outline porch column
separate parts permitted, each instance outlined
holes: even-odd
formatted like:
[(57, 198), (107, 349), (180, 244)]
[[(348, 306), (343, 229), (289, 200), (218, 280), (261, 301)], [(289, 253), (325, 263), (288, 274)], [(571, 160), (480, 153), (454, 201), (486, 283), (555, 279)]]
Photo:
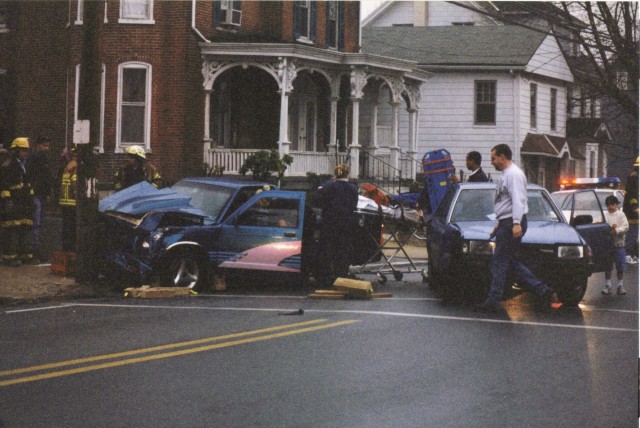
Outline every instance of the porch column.
[(378, 135), (377, 131), (378, 117), (378, 101), (376, 97), (371, 106), (371, 113), (370, 146), (370, 152), (372, 155), (376, 155), (378, 150)]
[(203, 137), (204, 149), (205, 161), (207, 160), (211, 147), (210, 126), (210, 108), (212, 89), (205, 89), (205, 93), (204, 128), (204, 139)]
[[(418, 135), (419, 105), (421, 98), (420, 84), (415, 84), (406, 85), (407, 92), (409, 97), (409, 105), (407, 109), (409, 116), (409, 146), (408, 155), (411, 157), (410, 162), (411, 167), (410, 168), (411, 179), (415, 181), (417, 172), (422, 172), (421, 156), (416, 157)], [(416, 170), (420, 164), (419, 171)], [(421, 162), (416, 162), (416, 160)]]
[(359, 177), (359, 160), (360, 150), (362, 146), (359, 143), (359, 104), (360, 98), (351, 98), (352, 106), (352, 142), (350, 146), (350, 153), (351, 175), (354, 179)]
[(367, 73), (362, 69), (356, 69), (352, 69), (350, 78), (352, 111), (352, 139), (350, 147), (351, 176), (354, 178), (359, 178), (359, 158), (361, 146), (359, 142), (359, 103), (364, 94), (364, 88), (367, 82)]
[(340, 97), (332, 96), (330, 102), (330, 140), (328, 146), (328, 151), (331, 155), (335, 155), (337, 148), (337, 106), (339, 98)]
[(280, 157), (289, 153), (291, 144), (289, 140), (288, 106), (289, 95), (293, 88), (293, 80), (295, 79), (296, 75), (295, 65), (286, 58), (281, 58), (278, 67), (278, 73), (281, 99), (280, 114), (279, 139), (278, 144)]
[(391, 163), (392, 167), (398, 170), (400, 169), (399, 160), (399, 145), (398, 141), (399, 137), (398, 128), (398, 108), (400, 104), (396, 102), (391, 103), (392, 109), (392, 144), (390, 148)]
[(407, 153), (409, 157), (409, 178), (415, 181), (416, 173), (416, 162), (413, 160), (416, 159), (416, 137), (417, 125), (416, 127), (417, 119), (417, 110), (410, 108), (412, 109), (408, 109), (409, 115), (409, 147)]

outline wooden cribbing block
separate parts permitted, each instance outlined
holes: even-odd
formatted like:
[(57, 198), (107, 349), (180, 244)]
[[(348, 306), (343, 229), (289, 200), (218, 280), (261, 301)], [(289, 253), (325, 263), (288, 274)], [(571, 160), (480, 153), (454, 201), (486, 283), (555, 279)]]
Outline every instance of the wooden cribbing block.
[(352, 298), (367, 299), (372, 299), (373, 289), (371, 281), (366, 281), (344, 278), (337, 278), (333, 285), (337, 290), (346, 292), (348, 297)]
[(146, 298), (163, 298), (179, 296), (190, 296), (190, 289), (183, 287), (151, 287), (147, 285), (143, 286), (138, 288), (129, 288), (125, 289), (125, 296), (133, 297)]

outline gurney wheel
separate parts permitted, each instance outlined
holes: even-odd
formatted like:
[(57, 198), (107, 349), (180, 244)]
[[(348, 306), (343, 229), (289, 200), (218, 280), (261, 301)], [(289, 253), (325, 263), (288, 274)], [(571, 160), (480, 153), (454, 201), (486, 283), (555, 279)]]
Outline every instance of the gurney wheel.
[(379, 283), (383, 284), (387, 282), (387, 276), (381, 273), (377, 273), (377, 278)]
[(395, 279), (395, 280), (399, 281), (403, 279), (403, 273), (401, 272), (395, 271), (394, 270), (393, 275)]

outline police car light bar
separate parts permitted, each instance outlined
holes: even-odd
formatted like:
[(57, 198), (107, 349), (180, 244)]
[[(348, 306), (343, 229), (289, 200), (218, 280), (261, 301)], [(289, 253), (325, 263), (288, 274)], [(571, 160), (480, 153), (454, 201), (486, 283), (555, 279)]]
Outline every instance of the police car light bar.
[(562, 178), (558, 181), (561, 187), (567, 189), (574, 187), (587, 188), (617, 188), (621, 182), (618, 177), (601, 177), (599, 178), (575, 178), (571, 179), (567, 178)]

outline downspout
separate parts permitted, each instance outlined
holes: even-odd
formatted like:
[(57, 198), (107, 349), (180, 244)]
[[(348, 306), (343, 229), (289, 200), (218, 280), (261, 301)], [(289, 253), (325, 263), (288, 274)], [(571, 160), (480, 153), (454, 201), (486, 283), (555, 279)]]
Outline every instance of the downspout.
[(521, 150), (520, 143), (520, 107), (519, 100), (520, 102), (519, 89), (519, 76), (512, 69), (509, 71), (513, 79), (513, 102), (514, 106), (513, 111), (513, 117), (514, 151), (514, 157), (517, 161), (517, 165), (523, 167), (522, 161), (520, 157)]
[(65, 128), (64, 149), (68, 148), (69, 128), (69, 69), (70, 57), (71, 43), (70, 41), (71, 35), (70, 35), (72, 7), (71, 0), (69, 0), (68, 17), (68, 21), (66, 27), (67, 32), (66, 61), (66, 78), (65, 87), (66, 85), (65, 94)]
[(198, 0), (192, 0), (192, 18), (191, 27), (192, 29), (203, 42), (210, 43), (210, 40), (206, 39), (199, 31), (196, 27), (196, 1)]
[(362, 25), (361, 18), (360, 13), (361, 15), (361, 10), (359, 6), (358, 11), (358, 21), (359, 25), (358, 42), (358, 53), (362, 52), (361, 51), (362, 43)]

